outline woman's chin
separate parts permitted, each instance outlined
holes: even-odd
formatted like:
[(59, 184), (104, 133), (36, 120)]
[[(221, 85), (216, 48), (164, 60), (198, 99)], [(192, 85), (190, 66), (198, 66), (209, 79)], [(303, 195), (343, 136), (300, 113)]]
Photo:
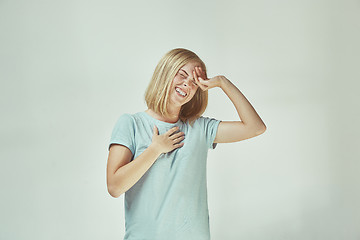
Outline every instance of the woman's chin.
[(185, 101), (188, 99), (182, 99), (182, 102), (181, 99), (179, 99), (175, 98), (177, 99), (172, 99), (170, 102), (173, 106), (180, 107), (188, 102), (189, 101)]

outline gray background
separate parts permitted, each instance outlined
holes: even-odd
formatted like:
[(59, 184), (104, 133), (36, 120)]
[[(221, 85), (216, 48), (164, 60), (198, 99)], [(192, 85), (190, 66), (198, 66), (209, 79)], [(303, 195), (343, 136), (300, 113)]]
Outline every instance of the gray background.
[[(316, 240), (360, 239), (360, 217), (359, 92), (360, 20), (360, 1), (345, 0), (265, 1), (133, 1), (10, 1), (0, 0), (1, 154), (0, 182), (1, 186), (0, 227), (0, 239), (62, 239), (122, 239), (124, 232), (123, 196), (117, 199), (111, 197), (106, 190), (106, 165), (110, 135), (117, 118), (123, 113), (133, 113), (145, 110), (144, 91), (159, 60), (169, 50), (176, 47), (185, 47), (195, 52), (207, 63), (209, 77), (224, 75), (236, 85), (253, 105), (267, 126), (267, 131), (258, 137), (235, 143), (219, 144), (215, 150), (209, 150), (208, 167), (208, 189), (212, 239), (281, 240)], [(221, 89), (209, 89), (209, 107), (204, 115), (223, 120), (239, 120), (234, 106)]]

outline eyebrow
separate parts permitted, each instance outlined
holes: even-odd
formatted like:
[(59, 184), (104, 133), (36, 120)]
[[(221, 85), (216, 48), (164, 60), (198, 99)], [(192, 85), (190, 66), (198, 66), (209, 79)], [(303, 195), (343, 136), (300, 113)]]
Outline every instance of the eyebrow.
[[(190, 75), (183, 69), (179, 69), (183, 71), (187, 74), (188, 77)], [(194, 81), (195, 81), (193, 77), (192, 79)]]
[(183, 69), (179, 69), (183, 71), (189, 76), (189, 74)]

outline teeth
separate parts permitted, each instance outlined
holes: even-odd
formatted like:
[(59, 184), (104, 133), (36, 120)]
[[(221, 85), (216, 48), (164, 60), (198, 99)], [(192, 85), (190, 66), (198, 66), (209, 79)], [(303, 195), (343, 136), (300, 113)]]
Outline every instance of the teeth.
[(182, 96), (186, 96), (186, 93), (182, 91), (178, 88), (176, 88), (176, 91), (180, 93)]

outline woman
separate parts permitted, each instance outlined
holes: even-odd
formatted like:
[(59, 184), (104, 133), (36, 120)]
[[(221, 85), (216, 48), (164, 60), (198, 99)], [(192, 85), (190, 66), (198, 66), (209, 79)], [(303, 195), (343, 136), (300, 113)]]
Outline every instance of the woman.
[[(254, 137), (263, 133), (267, 128), (252, 106), (238, 89), (225, 76), (218, 76), (208, 79), (205, 64), (194, 52), (181, 48), (171, 50), (165, 54), (158, 64), (145, 94), (145, 98), (148, 109), (142, 112), (121, 115), (114, 127), (109, 146), (109, 154), (107, 166), (107, 185), (110, 195), (116, 198), (125, 192), (125, 221), (126, 231), (124, 239), (131, 240), (140, 239), (163, 240), (209, 240), (210, 236), (206, 181), (206, 162), (208, 149), (214, 149), (218, 143), (226, 143), (235, 142)], [(233, 103), (242, 121), (224, 121), (202, 116), (207, 106), (208, 89), (220, 87)]]

